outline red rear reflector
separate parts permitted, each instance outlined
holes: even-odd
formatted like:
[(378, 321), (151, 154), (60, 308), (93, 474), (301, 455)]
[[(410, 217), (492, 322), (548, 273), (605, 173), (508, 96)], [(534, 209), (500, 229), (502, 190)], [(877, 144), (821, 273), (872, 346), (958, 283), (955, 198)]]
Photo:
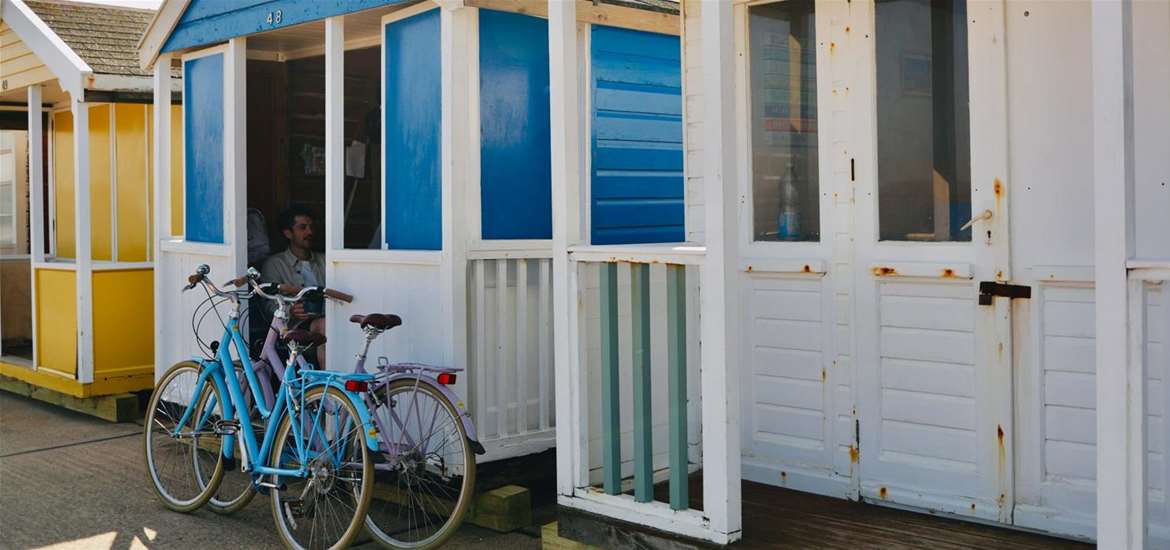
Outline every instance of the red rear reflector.
[(346, 380), (344, 386), (347, 391), (356, 392), (364, 392), (368, 390), (368, 384), (366, 381), (354, 380)]
[(442, 385), (450, 385), (455, 384), (456, 380), (456, 375), (452, 373), (440, 373), (437, 378), (437, 382)]

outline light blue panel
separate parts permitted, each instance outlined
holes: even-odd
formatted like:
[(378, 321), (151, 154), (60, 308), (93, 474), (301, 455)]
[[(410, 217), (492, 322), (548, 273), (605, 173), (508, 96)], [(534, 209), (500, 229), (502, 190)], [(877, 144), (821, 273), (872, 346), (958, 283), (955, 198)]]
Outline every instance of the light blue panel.
[(481, 149), (481, 230), (484, 239), (551, 239), (551, 202), (550, 112), (547, 20), (539, 18), (489, 10), (479, 10), (480, 53)]
[(192, 0), (162, 47), (162, 52), (168, 52), (193, 47), (217, 43), (232, 38), (365, 10), (382, 6), (402, 3), (410, 0)]
[(680, 43), (678, 37), (593, 25), (591, 40), (592, 107), (591, 242), (595, 244), (677, 242), (685, 240)]
[(385, 25), (385, 65), (384, 131), (385, 135), (386, 244), (392, 249), (437, 250), (442, 249), (442, 232), (440, 142), (441, 128), (440, 21), (438, 8)]
[(224, 243), (224, 157), (224, 54), (215, 54), (190, 60), (184, 63), (183, 83), (184, 87), (184, 146), (185, 240), (212, 243)]

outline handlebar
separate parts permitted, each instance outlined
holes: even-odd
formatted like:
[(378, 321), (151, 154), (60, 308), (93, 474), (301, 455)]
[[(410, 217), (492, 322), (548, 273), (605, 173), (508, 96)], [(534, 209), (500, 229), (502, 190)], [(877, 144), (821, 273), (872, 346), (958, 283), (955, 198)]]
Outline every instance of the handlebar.
[(210, 267), (203, 263), (197, 268), (196, 272), (187, 278), (188, 284), (183, 290), (187, 291), (201, 283), (205, 284), (217, 295), (235, 298), (259, 295), (270, 300), (282, 303), (294, 303), (300, 301), (310, 294), (317, 292), (328, 298), (348, 303), (353, 302), (354, 296), (336, 290), (320, 286), (304, 287), (289, 284), (259, 283), (260, 273), (251, 267), (246, 274), (226, 282), (222, 286), (233, 286), (239, 288), (251, 287), (250, 291), (237, 290), (233, 291), (222, 291), (209, 281), (207, 276), (210, 272)]

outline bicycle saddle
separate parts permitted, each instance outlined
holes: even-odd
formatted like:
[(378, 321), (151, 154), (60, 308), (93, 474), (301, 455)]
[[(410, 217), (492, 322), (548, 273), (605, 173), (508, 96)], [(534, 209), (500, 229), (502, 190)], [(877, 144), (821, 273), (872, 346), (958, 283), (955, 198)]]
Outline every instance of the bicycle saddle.
[(286, 343), (295, 343), (302, 346), (322, 345), (326, 343), (326, 336), (303, 329), (296, 329), (287, 332), (282, 336), (282, 340)]
[(379, 330), (386, 330), (402, 325), (402, 320), (398, 315), (392, 314), (383, 314), (375, 313), (367, 315), (354, 315), (350, 317), (350, 321), (359, 325), (364, 328), (369, 327)]

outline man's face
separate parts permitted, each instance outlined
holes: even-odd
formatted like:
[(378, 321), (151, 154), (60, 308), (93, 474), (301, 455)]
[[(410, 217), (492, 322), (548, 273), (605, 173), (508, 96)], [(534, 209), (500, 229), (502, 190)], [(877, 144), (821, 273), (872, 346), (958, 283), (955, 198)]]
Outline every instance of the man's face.
[(302, 249), (311, 249), (314, 237), (313, 226), (313, 219), (308, 216), (301, 215), (294, 218), (294, 224), (292, 228), (283, 230), (284, 235), (290, 241), (290, 246)]

